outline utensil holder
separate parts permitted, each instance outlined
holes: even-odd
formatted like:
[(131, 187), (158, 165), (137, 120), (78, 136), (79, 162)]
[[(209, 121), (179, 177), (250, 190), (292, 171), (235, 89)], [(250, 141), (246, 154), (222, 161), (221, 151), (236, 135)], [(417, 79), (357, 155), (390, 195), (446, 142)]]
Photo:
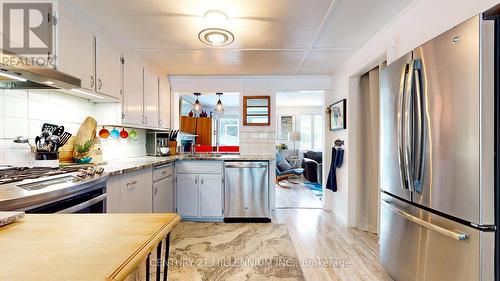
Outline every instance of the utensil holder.
[(170, 149), (170, 155), (176, 155), (177, 145), (177, 141), (170, 141), (169, 140), (168, 145)]

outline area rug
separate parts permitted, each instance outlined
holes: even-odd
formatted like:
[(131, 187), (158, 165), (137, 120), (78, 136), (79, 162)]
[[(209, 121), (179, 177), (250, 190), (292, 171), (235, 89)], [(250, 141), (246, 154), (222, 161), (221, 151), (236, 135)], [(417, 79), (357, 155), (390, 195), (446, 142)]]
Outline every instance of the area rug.
[(285, 225), (268, 223), (267, 224), (243, 223), (234, 224), (216, 223), (182, 222), (173, 230), (171, 247), (170, 251), (168, 279), (172, 281), (201, 281), (210, 280), (241, 281), (245, 280), (252, 281), (300, 281), (305, 280), (296, 252)]
[(323, 193), (322, 185), (318, 183), (304, 182), (304, 186), (310, 189), (315, 195), (320, 197), (321, 195), (322, 197)]

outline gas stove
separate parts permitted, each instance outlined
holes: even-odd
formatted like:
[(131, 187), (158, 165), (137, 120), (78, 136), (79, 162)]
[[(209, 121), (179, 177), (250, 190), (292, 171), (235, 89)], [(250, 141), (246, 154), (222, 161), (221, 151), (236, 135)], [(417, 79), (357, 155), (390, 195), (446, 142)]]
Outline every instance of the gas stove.
[(108, 177), (103, 168), (90, 166), (86, 167), (78, 166), (69, 166), (61, 168), (36, 167), (32, 168), (24, 167), (0, 167), (0, 211), (11, 211), (42, 212), (46, 213), (68, 211), (76, 212), (77, 206), (81, 207), (90, 202), (99, 201), (102, 206), (98, 209), (103, 212), (105, 205), (106, 189), (106, 182)]
[(104, 170), (102, 168), (86, 167), (88, 168), (74, 167), (55, 168), (39, 167), (35, 167), (31, 168), (25, 167), (5, 167), (0, 170), (0, 185), (5, 184), (19, 182), (25, 180), (42, 178), (64, 174), (78, 172), (77, 175), (78, 178), (85, 178), (88, 176), (92, 176), (96, 174), (102, 174)]

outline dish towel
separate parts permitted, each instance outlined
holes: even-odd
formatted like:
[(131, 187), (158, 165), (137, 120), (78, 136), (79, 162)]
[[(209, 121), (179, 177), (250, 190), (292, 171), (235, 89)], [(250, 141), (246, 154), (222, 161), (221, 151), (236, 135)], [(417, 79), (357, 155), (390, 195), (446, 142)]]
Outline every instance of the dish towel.
[(336, 172), (335, 159), (336, 161), (337, 150), (334, 148), (336, 147), (332, 147), (332, 151), (330, 168), (326, 186), (326, 188), (332, 190), (330, 191), (336, 192), (337, 190)]
[(336, 151), (334, 164), (336, 168), (341, 168), (343, 161), (344, 153), (344, 149), (342, 148), (337, 148)]

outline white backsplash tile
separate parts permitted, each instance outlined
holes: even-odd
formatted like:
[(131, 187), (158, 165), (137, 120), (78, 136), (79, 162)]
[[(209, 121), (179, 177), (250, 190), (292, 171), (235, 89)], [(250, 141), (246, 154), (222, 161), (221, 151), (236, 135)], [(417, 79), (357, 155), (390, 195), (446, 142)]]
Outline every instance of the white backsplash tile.
[(2, 115), (6, 117), (19, 118), (26, 118), (26, 117), (28, 113), (28, 101), (26, 97), (22, 95), (17, 96), (9, 95), (5, 95), (4, 98), (4, 111), (3, 109), (4, 115)]
[(28, 131), (29, 126), (28, 119), (16, 118), (4, 117), (4, 137), (7, 138), (14, 138), (18, 136), (28, 136)]

